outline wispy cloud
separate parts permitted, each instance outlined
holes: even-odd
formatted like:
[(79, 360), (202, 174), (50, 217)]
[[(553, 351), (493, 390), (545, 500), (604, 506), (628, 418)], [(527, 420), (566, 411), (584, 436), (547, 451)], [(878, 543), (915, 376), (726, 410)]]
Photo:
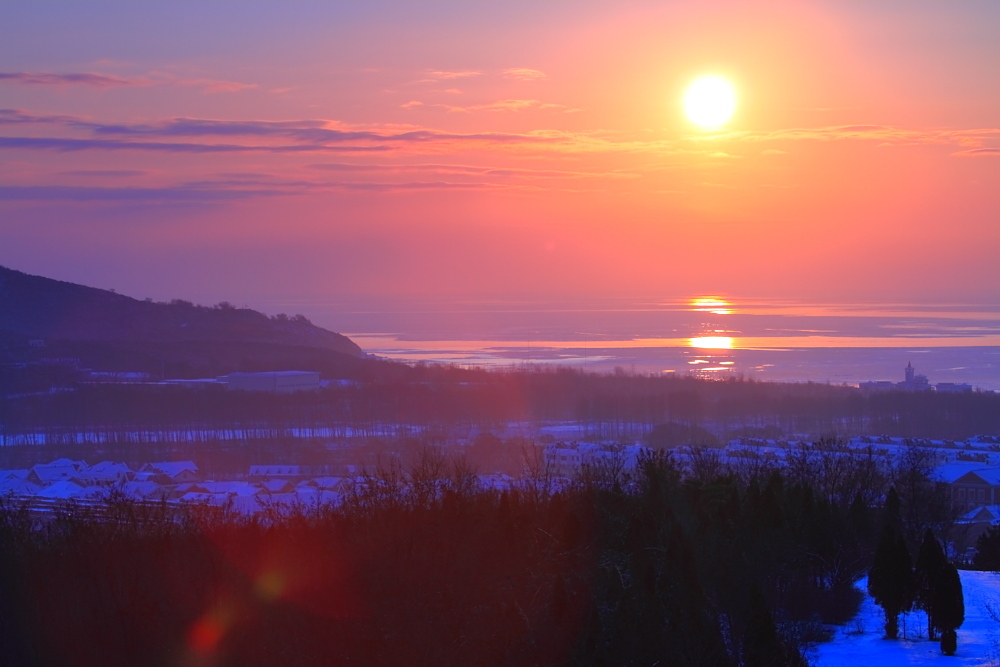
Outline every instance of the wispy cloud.
[(480, 76), (483, 72), (473, 70), (447, 71), (443, 70), (432, 70), (425, 73), (430, 80), (438, 81), (441, 80), (450, 80)]
[(65, 175), (84, 177), (111, 178), (128, 178), (146, 175), (148, 172), (141, 170), (126, 170), (104, 169), (82, 169), (80, 170), (74, 170), (59, 172), (60, 174)]
[(978, 147), (985, 139), (1000, 136), (1000, 128), (948, 129), (938, 129), (918, 130), (881, 125), (850, 125), (815, 128), (792, 128), (766, 132), (723, 132), (700, 136), (689, 136), (688, 139), (694, 141), (742, 141), (755, 142), (807, 140), (826, 141), (858, 140), (875, 141), (887, 145), (956, 144), (965, 146)]
[(563, 170), (550, 170), (447, 164), (363, 164), (341, 163), (318, 163), (307, 166), (312, 169), (339, 172), (378, 173), (393, 174), (400, 173), (427, 172), (443, 174), (465, 174), (492, 177), (516, 177), (530, 179), (582, 178), (587, 179), (622, 179), (637, 178), (638, 174), (627, 172), (590, 172)]
[(20, 72), (0, 72), (0, 81), (28, 85), (54, 86), (81, 85), (102, 88), (125, 86), (150, 85), (147, 81), (142, 81), (118, 76), (88, 72), (70, 73)]
[(253, 190), (229, 189), (214, 189), (194, 187), (132, 188), (97, 187), (82, 187), (48, 185), (44, 186), (0, 186), (0, 200), (7, 201), (70, 202), (169, 202), (204, 203), (283, 195), (289, 194), (285, 191), (257, 189)]
[(980, 148), (976, 149), (971, 149), (957, 152), (952, 154), (953, 156), (960, 157), (1000, 157), (1000, 148)]
[[(472, 147), (535, 146), (559, 153), (612, 153), (659, 156), (699, 155), (713, 157), (739, 157), (738, 143), (758, 144), (760, 153), (771, 155), (790, 150), (788, 143), (802, 141), (865, 141), (894, 146), (926, 144), (948, 145), (963, 149), (961, 155), (992, 155), (994, 150), (982, 145), (1000, 137), (1000, 128), (916, 130), (879, 125), (859, 125), (812, 128), (794, 128), (765, 132), (728, 132), (680, 136), (651, 131), (585, 131), (536, 130), (523, 133), (490, 132), (468, 133), (446, 132), (412, 125), (392, 126), (353, 126), (326, 119), (268, 120), (237, 120), (194, 118), (173, 118), (141, 123), (105, 123), (79, 117), (37, 114), (15, 109), (0, 109), (0, 125), (11, 128), (7, 136), (0, 136), (0, 149), (63, 151), (139, 151), (185, 153), (358, 153), (400, 150), (441, 153), (458, 146)], [(454, 113), (564, 114), (577, 111), (571, 107), (532, 99), (510, 99), (466, 106), (434, 105)], [(420, 106), (416, 99), (407, 105)]]
[(448, 141), (470, 141), (504, 143), (552, 141), (548, 138), (527, 134), (497, 133), (449, 133), (423, 129), (389, 133), (366, 130), (352, 130), (334, 129), (329, 121), (320, 120), (272, 121), (239, 121), (204, 119), (179, 118), (153, 124), (85, 124), (98, 136), (191, 137), (236, 136), (267, 138), (273, 137), (290, 139), (307, 144), (318, 145), (351, 142), (397, 142), (414, 143)]
[(375, 183), (366, 182), (362, 183), (347, 182), (335, 184), (331, 184), (330, 188), (357, 191), (394, 192), (437, 190), (499, 190), (526, 189), (526, 186), (514, 186), (502, 184), (483, 182), (464, 182), (429, 181), (425, 182)]
[(284, 181), (268, 179), (258, 181), (238, 179), (217, 181), (201, 181), (161, 187), (100, 187), (53, 185), (35, 186), (0, 186), (0, 202), (82, 203), (87, 202), (111, 204), (154, 203), (211, 204), (261, 198), (285, 197), (318, 192), (416, 192), (427, 191), (540, 190), (534, 186), (486, 182), (416, 181), (394, 182), (336, 182)]
[(112, 151), (129, 150), (180, 153), (237, 153), (254, 152), (277, 153), (322, 152), (361, 152), (390, 150), (388, 146), (332, 146), (303, 144), (277, 145), (222, 144), (214, 143), (131, 141), (107, 139), (93, 139), (38, 137), (0, 137), (0, 149), (30, 149), (68, 152), (90, 150), (108, 150)]
[(199, 88), (208, 93), (234, 93), (258, 88), (258, 85), (232, 81), (202, 78), (188, 79), (179, 78), (167, 82), (173, 85), (187, 87)]
[(258, 88), (256, 84), (206, 78), (184, 78), (168, 73), (156, 72), (145, 75), (129, 77), (103, 73), (89, 72), (56, 73), (48, 72), (9, 72), (0, 72), (0, 83), (4, 82), (32, 86), (83, 86), (95, 88), (168, 86), (194, 87), (210, 93), (231, 93)]
[(77, 116), (61, 115), (44, 115), (32, 114), (20, 109), (0, 109), (0, 124), (60, 124), (67, 125), (80, 122), (85, 120)]
[(445, 81), (452, 81), (460, 79), (466, 79), (481, 76), (483, 72), (476, 70), (426, 70), (421, 73), (421, 78), (411, 82), (415, 84), (439, 83)]
[(411, 100), (399, 106), (404, 109), (411, 109), (420, 107), (437, 108), (443, 109), (449, 112), (464, 113), (489, 112), (520, 112), (538, 110), (567, 113), (577, 112), (581, 110), (559, 104), (543, 102), (539, 100), (529, 99), (508, 99), (489, 103), (477, 104), (464, 106), (441, 103), (428, 103), (418, 100)]
[[(206, 153), (266, 152), (277, 153), (355, 151), (389, 151), (393, 146), (454, 143), (471, 144), (531, 144), (557, 143), (564, 140), (559, 137), (533, 133), (450, 133), (424, 129), (409, 129), (402, 131), (384, 131), (339, 129), (336, 123), (324, 120), (265, 121), (259, 120), (240, 121), (208, 119), (176, 118), (153, 123), (118, 124), (100, 123), (74, 117), (52, 117), (34, 116), (13, 110), (0, 114), (0, 122), (15, 123), (44, 123), (60, 125), (78, 135), (82, 131), (90, 136), (0, 136), (0, 148), (69, 151), (94, 150), (135, 150), (169, 152)], [(229, 139), (224, 142), (212, 141), (220, 138)]]
[(525, 81), (535, 81), (546, 78), (546, 74), (540, 70), (525, 68), (509, 68), (502, 70), (501, 74), (505, 77)]
[(560, 104), (543, 102), (535, 99), (507, 99), (490, 103), (466, 106), (440, 105), (452, 112), (468, 113), (481, 112), (510, 112), (543, 111), (566, 113), (575, 113), (582, 110)]

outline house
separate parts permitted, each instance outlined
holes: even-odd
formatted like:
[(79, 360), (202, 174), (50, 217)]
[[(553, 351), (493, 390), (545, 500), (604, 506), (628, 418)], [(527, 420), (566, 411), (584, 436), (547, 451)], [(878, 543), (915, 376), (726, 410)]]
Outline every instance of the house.
[(181, 503), (200, 505), (224, 509), (248, 516), (260, 511), (264, 506), (258, 495), (238, 495), (234, 494), (191, 491), (180, 497)]
[(175, 484), (181, 483), (196, 482), (200, 480), (199, 470), (197, 465), (192, 461), (189, 460), (179, 461), (156, 462), (146, 464), (141, 468), (140, 472), (152, 472), (164, 474)]
[(496, 491), (502, 491), (512, 489), (515, 483), (515, 479), (509, 475), (500, 473), (494, 474), (482, 474), (477, 476), (480, 488)]
[(167, 499), (170, 490), (158, 484), (150, 481), (129, 481), (122, 484), (121, 489), (123, 493), (133, 498), (143, 500), (156, 500)]
[(26, 480), (43, 487), (56, 482), (80, 477), (81, 472), (89, 468), (84, 461), (75, 461), (65, 458), (61, 458), (46, 464), (37, 464), (31, 468), (26, 476)]
[(987, 505), (972, 510), (964, 515), (961, 519), (962, 522), (994, 525), (1000, 524), (1000, 505)]
[(132, 481), (137, 482), (151, 482), (158, 485), (171, 484), (172, 482), (171, 478), (162, 472), (144, 470), (133, 473)]
[(248, 478), (252, 480), (283, 479), (289, 479), (298, 478), (304, 476), (303, 467), (298, 465), (276, 464), (270, 465), (253, 465), (249, 467)]
[(938, 466), (931, 474), (931, 478), (940, 484), (947, 486), (954, 506), (961, 512), (967, 512), (977, 507), (1000, 504), (1000, 467), (987, 465), (980, 462), (960, 460)]
[(351, 478), (330, 476), (321, 476), (300, 482), (297, 486), (298, 489), (305, 489), (307, 493), (309, 489), (316, 489), (324, 491), (333, 491), (337, 493), (346, 493), (352, 489), (354, 483)]
[(299, 485), (295, 491), (293, 504), (296, 504), (308, 507), (314, 507), (326, 505), (336, 505), (340, 503), (343, 494), (335, 491), (322, 489), (316, 487)]
[(952, 501), (959, 509), (970, 510), (976, 507), (986, 505), (995, 505), (1000, 503), (1000, 468), (982, 468), (966, 473), (951, 483)]
[(134, 473), (129, 466), (124, 463), (116, 463), (109, 461), (103, 461), (95, 465), (80, 473), (79, 478), (84, 479), (93, 484), (103, 484), (108, 485), (128, 482), (134, 477)]
[(253, 496), (265, 492), (261, 486), (244, 481), (209, 481), (197, 484), (196, 487), (209, 494), (215, 494), (231, 496)]
[(636, 468), (641, 457), (652, 450), (640, 445), (602, 445), (591, 443), (573, 443), (567, 445), (563, 443), (547, 446), (543, 453), (543, 460), (547, 471), (557, 476), (572, 478), (581, 472), (585, 465), (597, 469), (609, 469), (632, 470)]
[(267, 493), (272, 494), (288, 493), (293, 491), (295, 487), (292, 482), (286, 479), (269, 479), (259, 482), (259, 484)]
[(0, 496), (31, 496), (36, 494), (41, 488), (38, 484), (33, 483), (24, 478), (15, 476), (7, 476), (0, 480)]
[(550, 446), (545, 449), (543, 456), (546, 470), (557, 476), (568, 477), (572, 477), (579, 473), (582, 468), (583, 458), (581, 452), (574, 448), (563, 446)]
[(87, 485), (82, 484), (75, 480), (65, 479), (56, 482), (41, 489), (36, 492), (35, 497), (54, 500), (87, 499), (97, 499), (106, 495), (107, 491), (107, 487)]
[(956, 521), (952, 531), (952, 539), (953, 547), (956, 553), (967, 558), (971, 558), (978, 538), (992, 526), (1000, 525), (1000, 505), (983, 505), (975, 508), (965, 513), (960, 519)]

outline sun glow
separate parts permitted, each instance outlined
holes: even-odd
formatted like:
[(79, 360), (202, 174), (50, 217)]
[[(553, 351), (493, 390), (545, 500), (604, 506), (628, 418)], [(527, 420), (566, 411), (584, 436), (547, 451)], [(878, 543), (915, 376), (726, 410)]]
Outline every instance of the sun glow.
[(693, 310), (701, 312), (709, 312), (720, 315), (728, 314), (732, 314), (731, 303), (717, 297), (703, 297), (690, 300), (690, 304)]
[(689, 346), (704, 349), (733, 349), (733, 337), (713, 336), (711, 337), (697, 337), (689, 339)]
[(729, 121), (735, 111), (736, 103), (736, 97), (734, 88), (726, 79), (716, 76), (706, 76), (696, 79), (688, 88), (684, 97), (684, 109), (689, 119), (696, 124), (706, 128), (714, 128), (722, 125)]

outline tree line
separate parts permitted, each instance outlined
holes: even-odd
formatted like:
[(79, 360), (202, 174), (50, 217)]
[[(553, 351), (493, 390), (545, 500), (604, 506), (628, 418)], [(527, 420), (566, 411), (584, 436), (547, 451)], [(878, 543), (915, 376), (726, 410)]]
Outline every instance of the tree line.
[[(647, 455), (635, 471), (592, 468), (571, 484), (557, 484), (541, 472), (504, 491), (480, 487), (468, 466), (436, 456), (423, 456), (407, 471), (391, 464), (371, 471), (335, 506), (301, 507), (290, 513), (267, 507), (251, 518), (218, 508), (192, 506), (180, 519), (160, 504), (138, 504), (113, 494), (99, 516), (70, 505), (41, 523), (8, 501), (0, 515), (0, 659), (16, 665), (246, 664), (485, 665), (806, 665), (804, 649), (829, 637), (826, 624), (846, 622), (856, 611), (861, 596), (853, 584), (868, 572), (877, 583), (885, 525), (895, 526), (894, 541), (905, 535), (907, 496), (867, 499), (861, 488), (831, 495), (810, 478), (777, 470), (752, 472), (684, 468), (665, 451)], [(935, 611), (935, 627), (947, 632), (954, 621)]]
[(865, 394), (855, 388), (817, 384), (787, 384), (737, 380), (715, 381), (681, 377), (656, 377), (624, 374), (600, 375), (569, 369), (520, 369), (492, 371), (365, 361), (352, 378), (318, 391), (292, 395), (254, 394), (213, 389), (198, 390), (156, 385), (70, 385), (68, 391), (11, 393), (0, 404), (0, 424), (7, 433), (82, 431), (102, 432), (107, 439), (135, 437), (134, 433), (194, 428), (243, 430), (262, 433), (302, 428), (347, 429), (380, 437), (391, 434), (399, 423), (424, 427), (474, 426), (482, 430), (497, 429), (512, 421), (577, 421), (598, 438), (637, 438), (651, 435), (658, 424), (677, 424), (706, 431), (710, 436), (757, 435), (768, 437), (796, 432), (822, 435), (885, 435), (959, 440), (978, 434), (1000, 432), (1000, 395), (990, 393), (944, 394), (899, 391)]

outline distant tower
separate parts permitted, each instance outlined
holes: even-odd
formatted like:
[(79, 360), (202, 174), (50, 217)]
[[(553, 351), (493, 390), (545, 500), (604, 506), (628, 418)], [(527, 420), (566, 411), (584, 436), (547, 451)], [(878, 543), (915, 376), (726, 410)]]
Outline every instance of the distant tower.
[(909, 361), (905, 371), (905, 384), (914, 384), (914, 372), (916, 372)]

